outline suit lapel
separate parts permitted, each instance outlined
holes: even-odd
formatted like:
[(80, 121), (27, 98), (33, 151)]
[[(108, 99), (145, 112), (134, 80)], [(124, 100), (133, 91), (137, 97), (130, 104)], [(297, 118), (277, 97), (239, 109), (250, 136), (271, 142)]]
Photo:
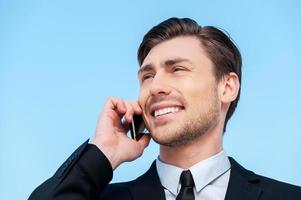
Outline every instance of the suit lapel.
[(149, 170), (143, 175), (139, 177), (134, 181), (131, 183), (130, 190), (134, 200), (161, 200), (165, 200), (165, 194), (163, 186), (161, 184), (158, 174), (157, 175), (156, 164), (154, 160)]
[(262, 190), (260, 186), (260, 180), (258, 176), (252, 172), (245, 169), (236, 162), (233, 158), (229, 157), (230, 163), (231, 163), (231, 167), (230, 178), (227, 191), (226, 194), (225, 200), (257, 200), (261, 194)]

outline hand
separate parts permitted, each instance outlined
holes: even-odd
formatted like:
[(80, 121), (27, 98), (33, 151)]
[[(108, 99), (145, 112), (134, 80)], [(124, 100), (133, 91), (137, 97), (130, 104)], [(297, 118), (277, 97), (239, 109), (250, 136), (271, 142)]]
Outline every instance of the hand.
[[(97, 125), (95, 135), (92, 141), (106, 156), (109, 160), (112, 166), (113, 170), (119, 165), (124, 162), (134, 160), (142, 155), (144, 149), (148, 146), (150, 139), (150, 135), (145, 135), (138, 141), (136, 141), (128, 137), (127, 138), (128, 127), (125, 126), (132, 121), (132, 116), (135, 114), (141, 114), (142, 110), (137, 102), (131, 102), (112, 97), (109, 97), (100, 115)], [(120, 123), (123, 116), (125, 119), (125, 124)]]

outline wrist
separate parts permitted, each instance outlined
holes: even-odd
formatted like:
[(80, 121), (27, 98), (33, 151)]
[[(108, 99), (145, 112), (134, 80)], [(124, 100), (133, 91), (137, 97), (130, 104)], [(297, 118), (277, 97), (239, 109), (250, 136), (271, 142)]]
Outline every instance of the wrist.
[(95, 145), (106, 157), (109, 161), (113, 170), (115, 170), (121, 163), (119, 157), (116, 152), (116, 149), (110, 145), (103, 143), (97, 142), (94, 140), (93, 139), (91, 143)]

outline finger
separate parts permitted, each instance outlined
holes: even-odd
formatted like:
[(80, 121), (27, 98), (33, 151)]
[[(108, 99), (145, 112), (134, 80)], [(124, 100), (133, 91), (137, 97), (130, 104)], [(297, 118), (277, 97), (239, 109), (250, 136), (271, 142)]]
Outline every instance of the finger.
[(142, 114), (142, 110), (140, 106), (137, 101), (134, 101), (130, 102), (134, 110), (135, 114)]
[(105, 107), (109, 108), (108, 109), (116, 111), (119, 115), (122, 115), (126, 113), (126, 106), (123, 100), (119, 99), (115, 97), (109, 97), (107, 101), (107, 103)]
[(121, 115), (125, 114), (126, 112), (126, 108), (127, 110), (124, 100), (118, 99), (117, 102), (116, 109), (115, 110)]
[(130, 127), (130, 123), (127, 122), (125, 118), (125, 116), (123, 116), (121, 120), (122, 127), (123, 127), (125, 132), (127, 133), (129, 131)]
[(127, 133), (130, 129), (130, 124), (126, 122), (125, 122), (123, 123), (122, 124), (122, 125), (124, 129), (125, 133)]
[(133, 107), (131, 103), (126, 101), (125, 102), (126, 109), (125, 118), (128, 123), (132, 122), (132, 116), (133, 116), (135, 112)]

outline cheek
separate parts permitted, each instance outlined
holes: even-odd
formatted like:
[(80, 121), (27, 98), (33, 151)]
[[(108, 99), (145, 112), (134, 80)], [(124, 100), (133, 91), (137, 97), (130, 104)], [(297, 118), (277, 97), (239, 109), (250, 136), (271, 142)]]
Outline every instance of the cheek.
[(196, 111), (200, 108), (202, 109), (206, 104), (207, 106), (208, 101), (211, 101), (212, 96), (212, 92), (209, 85), (198, 84), (197, 82), (194, 82), (194, 84), (186, 84), (184, 88), (183, 86), (183, 95), (187, 102), (189, 107), (194, 108), (192, 109)]
[(147, 94), (148, 94), (146, 90), (144, 88), (140, 88), (138, 100), (138, 102), (143, 111), (144, 111), (145, 106), (147, 98)]
[(146, 89), (141, 87), (139, 93), (139, 95), (138, 102), (142, 110), (143, 118), (145, 123), (149, 130), (149, 127), (151, 127), (149, 122), (149, 118), (147, 114), (146, 116), (147, 111), (146, 108), (146, 104), (148, 99), (149, 93)]
[(201, 98), (201, 97), (204, 93), (206, 89), (204, 85), (201, 84), (196, 81), (185, 81), (187, 82), (182, 82), (180, 83), (178, 88), (181, 88), (183, 95), (187, 97), (187, 98), (194, 99)]

